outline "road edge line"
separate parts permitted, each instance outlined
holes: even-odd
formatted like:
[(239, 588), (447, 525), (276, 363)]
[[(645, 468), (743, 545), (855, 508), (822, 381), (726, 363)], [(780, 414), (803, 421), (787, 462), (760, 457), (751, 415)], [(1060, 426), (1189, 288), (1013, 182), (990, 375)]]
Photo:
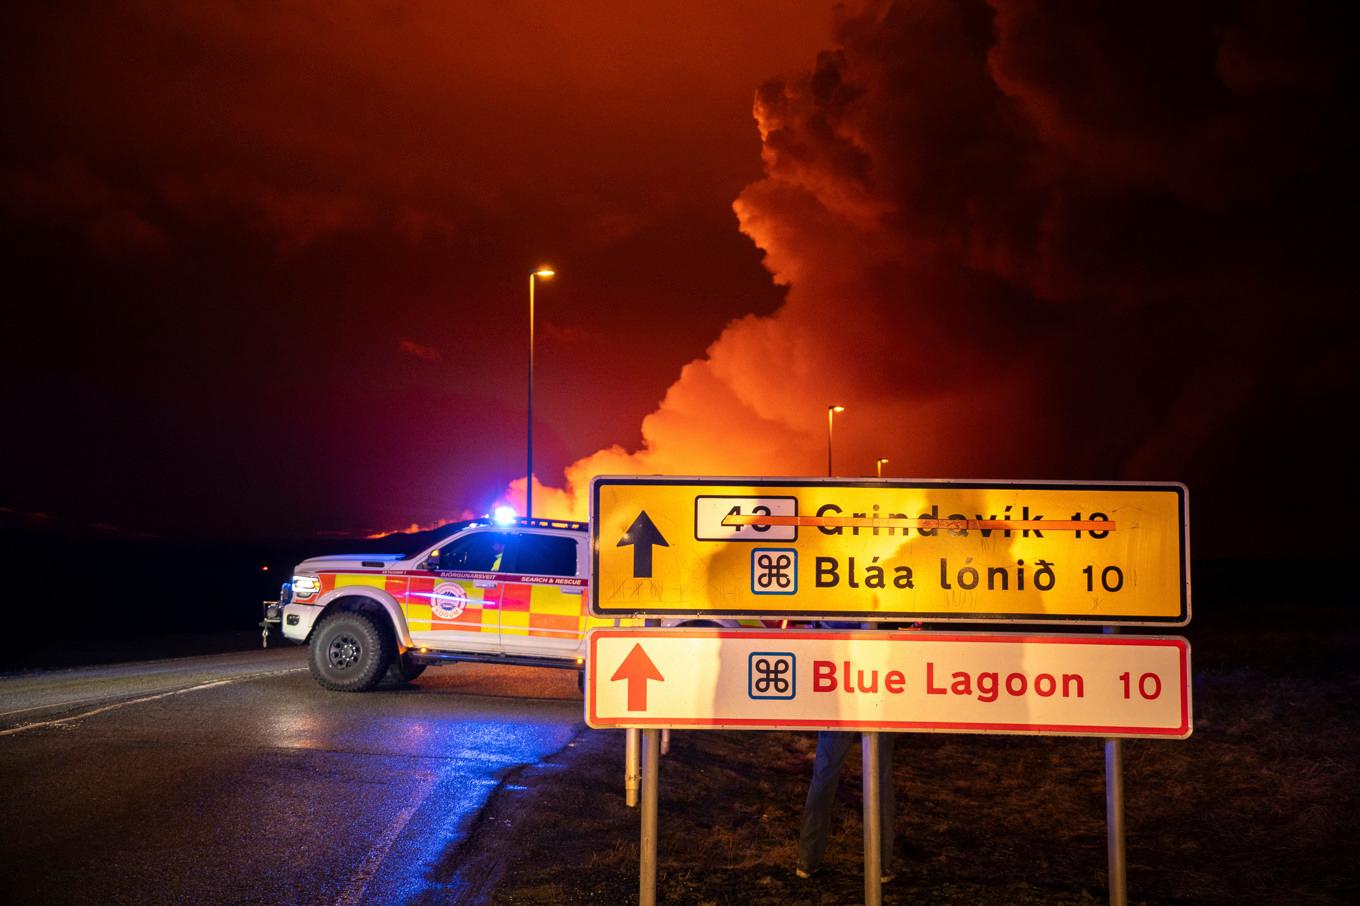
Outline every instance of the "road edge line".
[(334, 902), (335, 906), (357, 906), (369, 883), (377, 873), (391, 848), (414, 814), (428, 799), (439, 779), (438, 774), (427, 777), (414, 800), (393, 818), (348, 881), (346, 885)]

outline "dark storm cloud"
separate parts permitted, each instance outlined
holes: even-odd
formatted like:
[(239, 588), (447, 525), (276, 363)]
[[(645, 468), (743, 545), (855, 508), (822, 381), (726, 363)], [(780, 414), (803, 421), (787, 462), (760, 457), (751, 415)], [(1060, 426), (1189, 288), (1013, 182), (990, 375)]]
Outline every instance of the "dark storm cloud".
[(730, 198), (760, 171), (748, 103), (753, 84), (813, 54), (830, 19), (824, 7), (765, 0), (705, 7), (684, 0), (555, 2), (307, 0), (285, 4), (208, 0), (102, 3), (59, 0), (0, 8), (5, 91), (0, 93), (0, 233), (16, 264), (6, 275), (16, 302), (5, 312), (4, 409), (19, 429), (0, 452), (0, 503), (162, 533), (307, 534), (319, 529), (363, 531), (432, 521), (488, 505), (523, 463), (527, 272), (545, 259), (560, 270), (540, 300), (537, 460), (550, 471), (613, 438), (628, 438), (680, 367), (734, 315), (778, 304), (748, 242), (731, 228)]
[(569, 506), (595, 471), (819, 473), (824, 453), (826, 404), (847, 405), (837, 424), (837, 471), (862, 475), (886, 454), (896, 475), (1186, 480), (1219, 551), (1270, 546), (1248, 530), (1257, 482), (1312, 469), (1341, 468), (1335, 419), (1355, 397), (1354, 327), (1341, 192), (1349, 131), (1339, 27), (1318, 7), (1258, 3), (1176, 4), (998, 3), (879, 3), (843, 14), (835, 45), (804, 75), (767, 82), (755, 97), (767, 177), (744, 190), (735, 210), (789, 296), (780, 311), (733, 322), (702, 359), (690, 364), (643, 427), (644, 445), (636, 454), (607, 449), (569, 469)]
[[(636, 233), (662, 207), (696, 191), (708, 191), (715, 154), (693, 156), (691, 147), (729, 139), (742, 125), (711, 116), (713, 95), (748, 91), (726, 79), (799, 40), (812, 14), (771, 19), (779, 4), (756, 3), (748, 11), (697, 10), (682, 2), (653, 3), (644, 16), (608, 0), (566, 5), (533, 0), (497, 4), (429, 2), (378, 4), (355, 0), (293, 3), (133, 2), (117, 4), (62, 4), (9, 14), (11, 92), (5, 106), (25, 130), (8, 154), (15, 174), (50, 182), (55, 159), (139, 198), (152, 219), (228, 221), (294, 250), (330, 233), (366, 226), (414, 234), (465, 232), (486, 214), (554, 216), (602, 244)], [(28, 199), (63, 215), (65, 200), (34, 198)], [(759, 30), (770, 33), (766, 48), (742, 45)], [(659, 158), (656, 168), (635, 166), (647, 155)]]
[(398, 337), (398, 347), (402, 352), (419, 359), (431, 362), (437, 362), (443, 357), (438, 349), (418, 342), (407, 337)]
[(6, 207), (21, 217), (61, 219), (75, 226), (95, 249), (108, 255), (162, 251), (169, 241), (163, 230), (148, 219), (145, 200), (136, 193), (115, 186), (97, 175), (80, 159), (67, 155), (50, 160), (32, 170), (13, 170), (5, 174), (3, 200)]

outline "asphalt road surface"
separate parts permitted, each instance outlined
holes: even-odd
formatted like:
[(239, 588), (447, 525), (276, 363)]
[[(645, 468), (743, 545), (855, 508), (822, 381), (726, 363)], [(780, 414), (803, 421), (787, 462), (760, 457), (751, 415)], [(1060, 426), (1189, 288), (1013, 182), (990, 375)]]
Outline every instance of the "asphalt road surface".
[[(484, 902), (495, 877), (465, 877), (459, 869), (458, 849), (497, 784), (515, 767), (537, 762), (569, 745), (582, 728), (582, 706), (573, 671), (469, 664), (429, 669), (415, 684), (357, 695), (326, 692), (308, 676), (303, 649), (287, 649), (0, 677), (0, 903), (293, 903)], [(511, 815), (496, 820), (532, 820), (532, 815)]]

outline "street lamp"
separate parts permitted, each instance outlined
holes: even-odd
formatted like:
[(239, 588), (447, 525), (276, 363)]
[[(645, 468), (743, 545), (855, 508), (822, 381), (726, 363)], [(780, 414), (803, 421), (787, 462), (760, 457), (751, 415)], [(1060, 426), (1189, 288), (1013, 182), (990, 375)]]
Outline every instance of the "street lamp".
[(536, 280), (540, 278), (547, 279), (555, 276), (555, 271), (547, 266), (541, 266), (530, 274), (529, 281), (529, 335), (527, 427), (526, 436), (527, 444), (525, 517), (532, 517), (533, 434), (533, 418), (532, 409), (534, 378), (534, 320), (535, 305), (534, 301)]
[(834, 426), (834, 414), (845, 411), (845, 407), (840, 405), (828, 405), (828, 431), (827, 435), (828, 441), (828, 478), (834, 475), (832, 463), (832, 445)]
[(880, 458), (876, 460), (876, 476), (878, 479), (882, 479), (882, 465), (890, 461), (886, 458)]

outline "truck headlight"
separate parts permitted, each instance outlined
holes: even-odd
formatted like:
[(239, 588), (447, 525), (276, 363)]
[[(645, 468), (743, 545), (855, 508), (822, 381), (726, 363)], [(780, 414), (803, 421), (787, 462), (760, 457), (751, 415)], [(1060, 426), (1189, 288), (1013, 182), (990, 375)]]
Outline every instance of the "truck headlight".
[(294, 598), (305, 598), (313, 596), (320, 590), (321, 584), (319, 577), (313, 576), (308, 576), (294, 575), (292, 581), (292, 589)]

